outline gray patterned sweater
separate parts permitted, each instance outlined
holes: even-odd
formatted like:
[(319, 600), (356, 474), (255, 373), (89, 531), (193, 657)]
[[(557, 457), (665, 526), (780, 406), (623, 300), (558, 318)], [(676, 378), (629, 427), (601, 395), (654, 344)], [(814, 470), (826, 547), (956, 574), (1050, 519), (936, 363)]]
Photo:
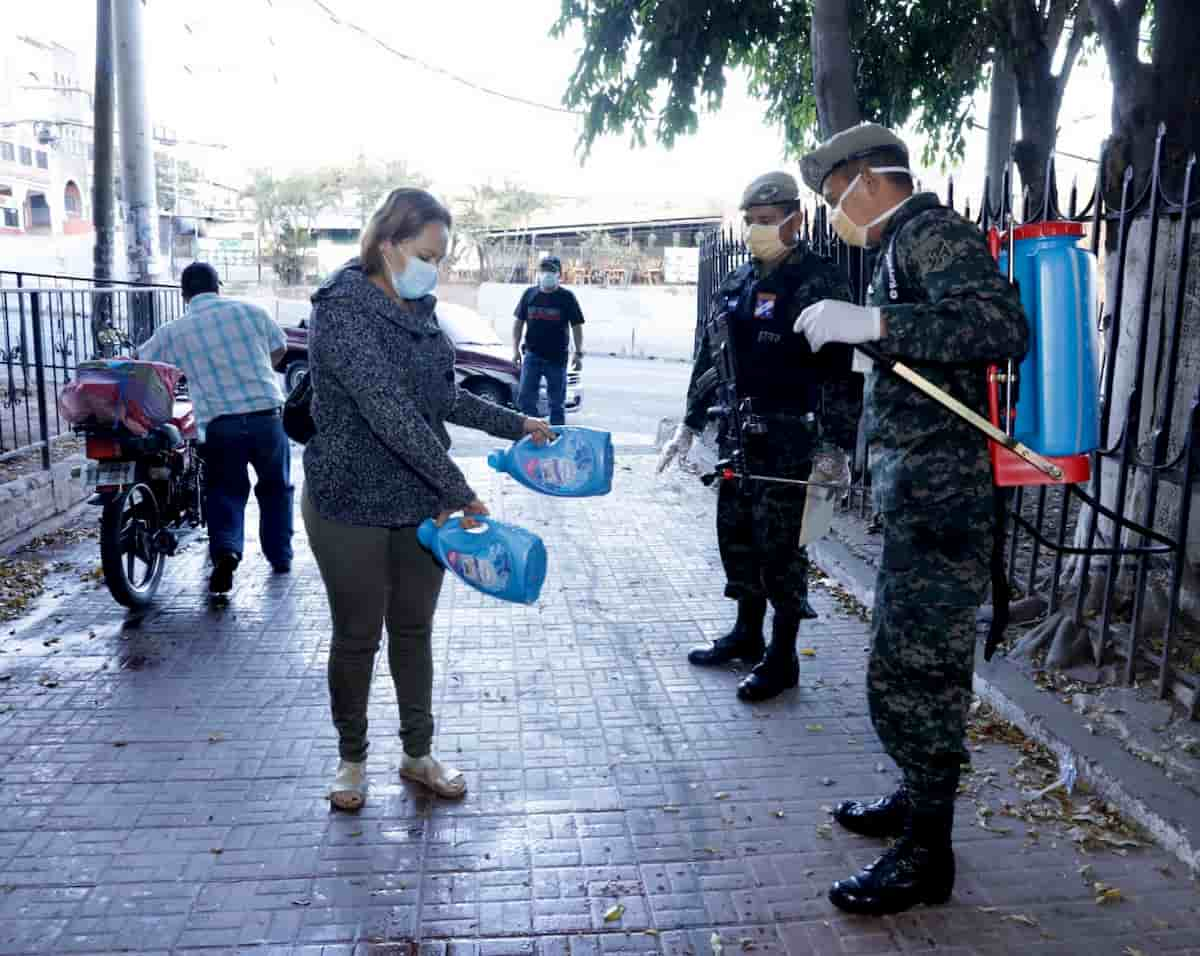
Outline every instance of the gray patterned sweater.
[(357, 260), (351, 260), (314, 293), (309, 346), (316, 434), (305, 447), (304, 462), (307, 492), (322, 517), (347, 524), (383, 527), (411, 527), (442, 511), (459, 509), (477, 497), (448, 453), (451, 441), (444, 425), (447, 421), (511, 440), (523, 435), (524, 417), (460, 390), (455, 382), (453, 345), (437, 324), (433, 296), (414, 302), (412, 311), (401, 307), (367, 279)]

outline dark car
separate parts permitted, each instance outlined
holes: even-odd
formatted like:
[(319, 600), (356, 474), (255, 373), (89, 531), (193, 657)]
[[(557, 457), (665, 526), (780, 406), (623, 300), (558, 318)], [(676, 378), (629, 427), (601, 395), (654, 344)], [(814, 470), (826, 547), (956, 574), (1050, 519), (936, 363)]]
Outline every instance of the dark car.
[[(480, 397), (504, 406), (515, 407), (519, 382), (519, 369), (511, 360), (511, 348), (504, 344), (490, 325), (475, 310), (451, 303), (439, 302), (436, 311), (439, 324), (456, 346), (455, 369), (460, 386)], [(308, 367), (308, 330), (305, 323), (297, 327), (284, 328), (287, 338), (287, 352), (279, 367), (285, 376), (286, 388), (290, 393), (299, 377)], [(569, 372), (566, 410), (575, 411), (583, 404), (579, 372)], [(543, 387), (539, 411), (544, 416), (547, 412), (546, 395)]]

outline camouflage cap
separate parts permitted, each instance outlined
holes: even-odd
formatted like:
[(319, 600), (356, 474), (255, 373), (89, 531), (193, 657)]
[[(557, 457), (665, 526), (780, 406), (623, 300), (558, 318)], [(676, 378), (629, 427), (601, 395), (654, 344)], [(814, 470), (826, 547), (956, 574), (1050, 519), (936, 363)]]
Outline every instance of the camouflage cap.
[(799, 200), (799, 187), (794, 177), (784, 171), (776, 171), (758, 177), (745, 189), (739, 209), (745, 210), (753, 206), (764, 205), (774, 205), (795, 202)]
[(801, 171), (805, 184), (816, 193), (820, 193), (826, 180), (836, 167), (848, 161), (863, 157), (883, 148), (896, 148), (903, 152), (906, 166), (908, 161), (908, 150), (906, 144), (891, 130), (873, 123), (863, 123), (836, 134), (801, 160)]

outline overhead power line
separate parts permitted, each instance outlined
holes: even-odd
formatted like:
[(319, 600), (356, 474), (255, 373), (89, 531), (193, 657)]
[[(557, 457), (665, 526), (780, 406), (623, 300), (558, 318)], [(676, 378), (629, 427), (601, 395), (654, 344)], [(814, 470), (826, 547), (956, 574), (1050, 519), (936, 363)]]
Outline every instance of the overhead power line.
[(545, 111), (576, 116), (585, 116), (583, 112), (528, 99), (484, 86), (439, 66), (424, 61), (412, 55), (396, 49), (366, 29), (341, 17), (321, 0), (312, 0), (335, 24), (358, 33), (368, 40), (392, 55), (428, 71), (444, 76), (453, 81), (481, 93)]

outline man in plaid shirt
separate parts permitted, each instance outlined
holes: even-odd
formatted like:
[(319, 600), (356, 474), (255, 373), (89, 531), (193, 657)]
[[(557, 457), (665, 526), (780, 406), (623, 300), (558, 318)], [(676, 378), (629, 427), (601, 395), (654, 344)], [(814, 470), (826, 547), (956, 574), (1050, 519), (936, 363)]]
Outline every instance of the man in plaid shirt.
[(185, 268), (180, 279), (186, 315), (164, 326), (137, 351), (140, 359), (173, 364), (184, 371), (194, 406), (206, 468), (206, 511), (213, 568), (209, 589), (214, 595), (231, 592), (234, 574), (241, 560), (244, 546), (244, 515), (251, 488), (247, 466), (253, 466), (257, 480), (255, 491), (260, 507), (260, 540), (264, 554), (278, 574), (291, 571), (293, 489), (290, 479), (290, 445), (282, 427), (281, 413), (284, 397), (275, 368), (286, 352), (286, 335), (262, 308), (219, 296), (219, 277), (211, 264), (196, 262)]

